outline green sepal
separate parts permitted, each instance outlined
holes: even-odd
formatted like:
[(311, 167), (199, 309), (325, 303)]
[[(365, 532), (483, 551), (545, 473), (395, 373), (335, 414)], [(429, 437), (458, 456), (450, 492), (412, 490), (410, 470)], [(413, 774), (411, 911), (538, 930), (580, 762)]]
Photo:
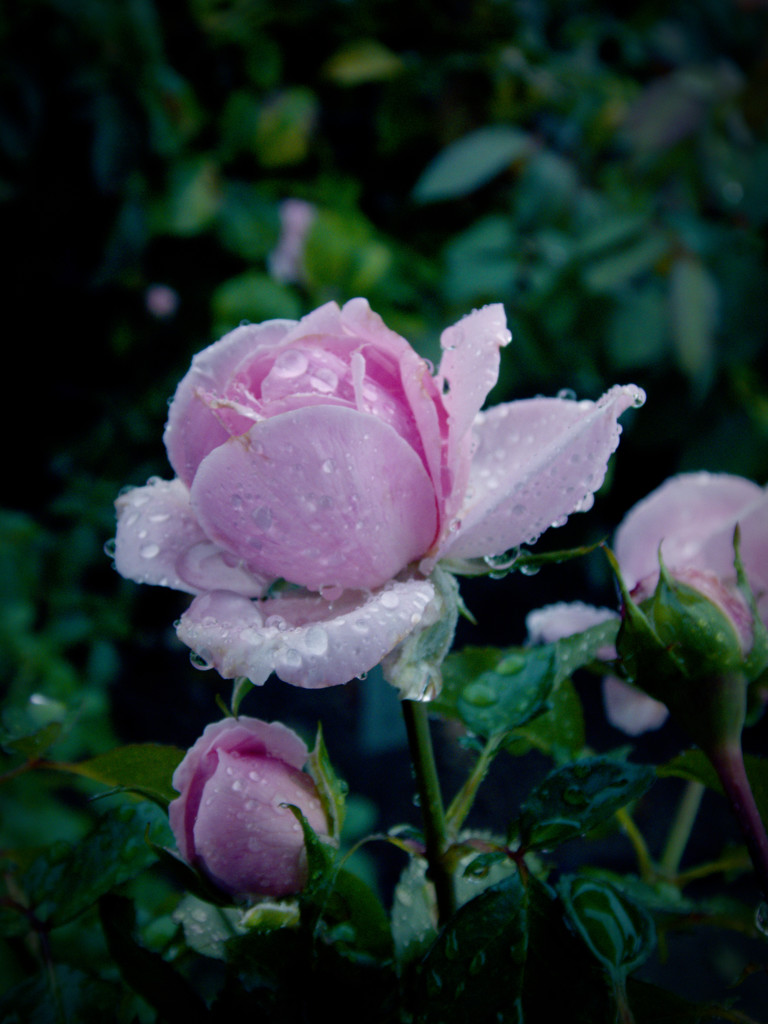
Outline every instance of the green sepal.
[(315, 745), (309, 756), (307, 768), (316, 785), (322, 806), (328, 822), (331, 835), (336, 842), (340, 839), (346, 812), (346, 799), (348, 787), (345, 781), (338, 777), (330, 760), (324, 741), (321, 724), (318, 722)]
[(435, 589), (435, 595), (427, 609), (423, 623), (405, 638), (382, 662), (382, 668), (385, 679), (399, 690), (401, 699), (416, 700), (430, 700), (439, 694), (442, 686), (442, 664), (453, 642), (461, 606), (457, 582), (453, 575), (437, 566), (430, 577)]

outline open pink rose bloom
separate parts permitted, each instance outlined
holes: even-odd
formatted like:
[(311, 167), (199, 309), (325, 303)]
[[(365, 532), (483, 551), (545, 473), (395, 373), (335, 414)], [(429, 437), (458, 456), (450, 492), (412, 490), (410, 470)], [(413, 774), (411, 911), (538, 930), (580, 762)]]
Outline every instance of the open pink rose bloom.
[[(343, 683), (369, 670), (427, 618), (436, 590), (428, 576), (440, 560), (478, 559), (530, 542), (573, 512), (589, 508), (619, 437), (618, 415), (645, 398), (635, 386), (614, 386), (598, 402), (539, 397), (480, 410), (498, 375), (500, 349), (510, 341), (502, 305), (490, 305), (468, 315), (441, 335), (443, 357), (437, 372), (358, 298), (342, 307), (330, 302), (298, 321), (276, 320), (238, 328), (196, 356), (171, 405), (164, 440), (176, 479), (154, 480), (119, 497), (115, 563), (120, 573), (137, 581), (172, 587), (196, 595), (177, 627), (180, 639), (224, 677), (244, 676), (259, 685), (272, 673), (297, 686), (319, 687)], [(278, 579), (296, 586), (274, 587)]]
[(298, 806), (315, 832), (323, 836), (329, 831), (314, 782), (302, 769), (308, 757), (307, 747), (297, 734), (283, 725), (242, 716), (208, 725), (196, 743), (190, 748), (174, 773), (173, 786), (181, 795), (169, 804), (170, 824), (183, 858), (203, 871), (218, 886), (231, 894), (281, 897), (301, 890), (306, 880), (307, 866), (302, 827), (288, 805)]
[[(751, 612), (737, 584), (734, 562), (734, 529), (739, 526), (741, 559), (751, 588), (756, 598), (759, 618), (768, 626), (768, 490), (739, 476), (701, 472), (673, 476), (629, 511), (615, 534), (614, 551), (625, 583), (638, 603), (652, 594), (659, 576), (659, 549), (669, 572), (680, 581), (696, 589), (720, 607), (732, 621), (746, 656), (752, 645)], [(608, 719), (630, 735), (660, 726), (667, 717), (666, 707), (645, 694), (612, 677), (605, 680), (604, 694)], [(558, 604), (531, 613), (528, 618), (529, 632), (533, 641), (552, 641), (618, 615), (609, 609), (597, 609), (582, 605)]]

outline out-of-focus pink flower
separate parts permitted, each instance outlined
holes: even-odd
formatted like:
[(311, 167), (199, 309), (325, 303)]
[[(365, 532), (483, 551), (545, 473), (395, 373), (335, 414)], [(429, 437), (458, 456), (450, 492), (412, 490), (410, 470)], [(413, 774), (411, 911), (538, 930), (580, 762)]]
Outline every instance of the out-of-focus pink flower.
[(276, 246), (269, 255), (267, 261), (270, 274), (277, 280), (288, 283), (302, 282), (305, 273), (303, 259), (307, 236), (317, 213), (315, 205), (303, 200), (292, 198), (283, 201), (279, 207), (281, 232)]
[[(727, 614), (741, 642), (743, 653), (748, 654), (752, 644), (752, 616), (744, 596), (738, 588), (734, 563), (734, 530), (739, 524), (741, 557), (747, 577), (757, 601), (758, 615), (768, 626), (768, 490), (736, 475), (700, 473), (675, 475), (628, 512), (615, 535), (614, 550), (623, 579), (638, 604), (652, 595), (659, 577), (659, 551), (668, 570), (676, 580), (697, 590)], [(613, 725), (632, 735), (661, 726), (668, 715), (664, 705), (613, 676), (604, 680), (604, 698), (607, 716)], [(580, 632), (617, 614), (607, 609), (599, 609), (581, 604), (557, 604), (535, 611), (528, 616), (529, 635), (533, 642), (548, 642)]]
[(280, 723), (266, 723), (255, 718), (239, 717), (211, 724), (186, 754), (173, 775), (173, 786), (181, 795), (169, 805), (170, 824), (182, 857), (209, 877), (220, 888), (235, 896), (265, 896), (280, 897), (299, 891), (305, 883), (307, 868), (303, 832), (300, 823), (286, 804), (298, 807), (315, 832), (325, 836), (329, 830), (313, 780), (302, 769), (309, 755), (306, 745), (293, 731)]
[(163, 284), (153, 284), (146, 289), (145, 296), (146, 308), (150, 314), (159, 319), (168, 319), (176, 313), (179, 305), (179, 295), (173, 288)]
[[(197, 355), (171, 403), (164, 439), (176, 480), (154, 480), (119, 497), (115, 563), (119, 572), (134, 580), (172, 587), (197, 595), (177, 627), (180, 638), (225, 677), (245, 676), (259, 685), (274, 671), (284, 680), (307, 688), (338, 684), (368, 671), (424, 621), (436, 590), (428, 576), (439, 561), (483, 558), (529, 542), (573, 512), (589, 508), (619, 437), (618, 415), (645, 397), (635, 386), (614, 387), (597, 402), (541, 398), (511, 402), (479, 412), (498, 374), (500, 348), (510, 339), (501, 305), (484, 306), (442, 333), (443, 354), (438, 373), (374, 313), (364, 299), (353, 299), (341, 308), (329, 302), (298, 322), (279, 320), (240, 327)], [(296, 586), (275, 588), (277, 579)]]

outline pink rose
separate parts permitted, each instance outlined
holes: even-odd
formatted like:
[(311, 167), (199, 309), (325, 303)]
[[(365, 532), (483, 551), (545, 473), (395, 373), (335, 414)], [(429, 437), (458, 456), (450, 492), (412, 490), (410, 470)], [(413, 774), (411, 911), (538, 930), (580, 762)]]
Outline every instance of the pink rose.
[(329, 830), (313, 780), (302, 769), (308, 757), (307, 747), (293, 731), (280, 723), (269, 723), (240, 716), (209, 725), (175, 770), (172, 785), (181, 795), (169, 805), (170, 824), (182, 857), (205, 873), (217, 886), (233, 895), (281, 897), (299, 891), (305, 883), (307, 867), (302, 827), (286, 803), (298, 807), (316, 833), (325, 835)]
[[(197, 595), (177, 627), (180, 638), (225, 677), (245, 676), (259, 685), (274, 671), (284, 680), (309, 688), (342, 683), (370, 669), (427, 618), (436, 591), (428, 576), (439, 560), (480, 559), (535, 540), (545, 529), (590, 506), (619, 437), (618, 415), (644, 398), (635, 386), (614, 387), (597, 402), (541, 398), (512, 402), (479, 412), (498, 375), (499, 351), (510, 339), (502, 306), (494, 304), (472, 313), (442, 334), (443, 355), (438, 373), (374, 313), (364, 299), (353, 299), (341, 308), (330, 302), (297, 322), (280, 320), (240, 327), (197, 355), (171, 403), (164, 441), (176, 480), (154, 480), (119, 497), (115, 561), (118, 571), (134, 580), (173, 587)], [(297, 586), (275, 590), (277, 579)]]
[[(700, 473), (675, 475), (629, 510), (615, 535), (614, 550), (624, 580), (638, 604), (653, 594), (659, 575), (659, 550), (672, 577), (696, 589), (728, 615), (746, 656), (752, 645), (752, 616), (742, 592), (737, 588), (733, 541), (735, 528), (738, 523), (741, 537), (740, 550), (745, 572), (757, 600), (758, 614), (768, 627), (768, 490), (736, 475)], [(632, 735), (661, 725), (668, 715), (663, 704), (611, 676), (604, 684), (604, 698), (609, 722)], [(615, 614), (609, 610), (562, 604), (532, 612), (528, 623), (534, 639), (550, 641), (582, 630)]]

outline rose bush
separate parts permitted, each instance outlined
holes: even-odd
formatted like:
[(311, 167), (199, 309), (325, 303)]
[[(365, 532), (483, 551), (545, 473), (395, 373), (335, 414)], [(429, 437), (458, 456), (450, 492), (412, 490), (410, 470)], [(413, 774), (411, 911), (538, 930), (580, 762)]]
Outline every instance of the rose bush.
[[(749, 654), (753, 641), (753, 616), (745, 596), (738, 585), (735, 566), (734, 531), (739, 525), (741, 558), (750, 587), (756, 599), (759, 619), (768, 627), (768, 490), (738, 475), (701, 473), (675, 475), (635, 506), (626, 515), (616, 532), (613, 549), (625, 584), (638, 604), (652, 596), (660, 577), (659, 554), (672, 577), (702, 595), (724, 615), (744, 658)], [(607, 716), (613, 724), (632, 735), (661, 725), (666, 718), (666, 708), (656, 700), (611, 676), (603, 682)], [(552, 641), (618, 615), (610, 609), (597, 609), (582, 605), (559, 604), (529, 614), (528, 631), (534, 641)]]
[(125, 577), (184, 590), (196, 596), (177, 627), (180, 638), (225, 677), (245, 676), (259, 685), (274, 671), (287, 682), (312, 687), (342, 683), (370, 669), (426, 619), (436, 591), (428, 576), (440, 560), (461, 561), (496, 555), (524, 542), (532, 543), (546, 528), (591, 505), (619, 436), (618, 415), (645, 397), (635, 386), (614, 387), (597, 402), (552, 398), (521, 400), (479, 411), (498, 376), (499, 351), (510, 339), (501, 305), (484, 306), (442, 333), (443, 354), (438, 373), (359, 299), (340, 307), (330, 302), (297, 322), (280, 320), (239, 327), (195, 357), (170, 406), (165, 442), (175, 480), (154, 480), (119, 497), (115, 564)]
[(306, 881), (306, 857), (302, 827), (286, 803), (298, 807), (317, 834), (328, 834), (328, 825), (312, 778), (302, 770), (309, 754), (305, 743), (291, 730), (280, 723), (268, 723), (252, 718), (229, 718), (207, 726), (198, 741), (191, 747), (173, 775), (173, 786), (181, 795), (169, 805), (170, 824), (182, 857), (209, 877), (220, 888), (233, 895), (281, 897), (299, 891)]

